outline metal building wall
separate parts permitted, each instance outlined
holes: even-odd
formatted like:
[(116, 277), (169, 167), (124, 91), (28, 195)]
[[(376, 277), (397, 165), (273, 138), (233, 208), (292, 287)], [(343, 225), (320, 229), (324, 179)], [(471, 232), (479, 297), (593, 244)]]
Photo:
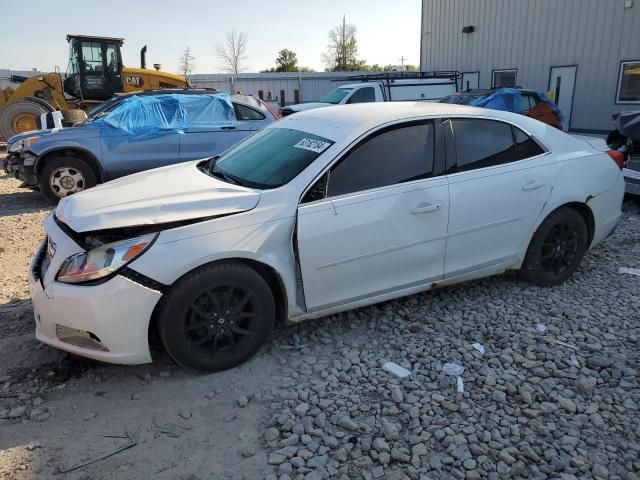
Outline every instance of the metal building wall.
[[(640, 0), (633, 0), (631, 8), (625, 8), (626, 0), (422, 0), (421, 70), (456, 69), (462, 71), (480, 71), (480, 88), (490, 88), (492, 69), (518, 68), (517, 82), (521, 87), (547, 92), (551, 66), (578, 65), (572, 113), (571, 128), (579, 130), (609, 130), (613, 124), (611, 114), (621, 111), (639, 109), (640, 105), (616, 105), (615, 100), (620, 64), (624, 60), (640, 60)], [(468, 34), (461, 33), (463, 26), (475, 26), (475, 32)]]
[(198, 74), (190, 76), (191, 85), (195, 87), (210, 87), (227, 92), (239, 92), (258, 96), (258, 91), (262, 90), (266, 99), (268, 90), (273, 92), (273, 96), (279, 98), (281, 89), (285, 91), (285, 100), (286, 104), (294, 103), (294, 90), (300, 90), (301, 102), (310, 102), (319, 101), (324, 95), (338, 86), (345, 83), (354, 83), (358, 80), (341, 80), (345, 77), (360, 75), (367, 72), (320, 72), (298, 73), (267, 73), (242, 73), (235, 76), (228, 74)]

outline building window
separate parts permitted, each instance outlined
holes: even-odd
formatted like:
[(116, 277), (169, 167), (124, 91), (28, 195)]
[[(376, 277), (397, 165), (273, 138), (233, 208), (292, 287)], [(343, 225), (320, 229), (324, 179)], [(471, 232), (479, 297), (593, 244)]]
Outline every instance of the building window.
[(492, 70), (492, 88), (509, 87), (516, 87), (517, 69), (505, 69), (503, 70)]
[(640, 103), (640, 60), (636, 61), (621, 61), (616, 99), (616, 103)]

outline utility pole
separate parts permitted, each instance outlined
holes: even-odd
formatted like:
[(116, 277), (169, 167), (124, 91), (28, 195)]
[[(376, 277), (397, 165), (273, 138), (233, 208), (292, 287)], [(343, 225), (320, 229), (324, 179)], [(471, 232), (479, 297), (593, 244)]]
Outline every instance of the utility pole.
[(403, 56), (402, 56), (398, 59), (401, 61), (401, 65), (404, 69), (404, 61), (409, 59)]

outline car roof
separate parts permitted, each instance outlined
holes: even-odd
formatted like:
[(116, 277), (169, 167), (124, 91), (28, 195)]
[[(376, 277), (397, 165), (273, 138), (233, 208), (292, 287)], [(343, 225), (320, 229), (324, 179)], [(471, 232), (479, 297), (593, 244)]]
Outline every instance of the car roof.
[(376, 102), (323, 107), (304, 111), (285, 117), (271, 126), (273, 128), (290, 128), (316, 134), (336, 142), (351, 136), (359, 136), (371, 129), (384, 124), (406, 119), (443, 116), (480, 116), (504, 120), (518, 125), (530, 133), (540, 135), (547, 126), (537, 121), (515, 113), (462, 105), (418, 101), (416, 102)]

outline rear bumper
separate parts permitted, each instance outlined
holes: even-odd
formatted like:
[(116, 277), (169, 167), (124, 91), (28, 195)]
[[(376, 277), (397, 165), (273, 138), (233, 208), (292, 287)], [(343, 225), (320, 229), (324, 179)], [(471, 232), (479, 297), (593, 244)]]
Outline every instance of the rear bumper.
[(628, 194), (636, 195), (640, 196), (640, 171), (624, 168), (623, 173), (625, 181), (625, 192)]
[(587, 204), (590, 208), (593, 214), (595, 223), (595, 229), (591, 247), (597, 245), (609, 236), (613, 231), (621, 219), (622, 213), (621, 209), (625, 191), (625, 183), (623, 175), (620, 174), (613, 188), (589, 200)]

